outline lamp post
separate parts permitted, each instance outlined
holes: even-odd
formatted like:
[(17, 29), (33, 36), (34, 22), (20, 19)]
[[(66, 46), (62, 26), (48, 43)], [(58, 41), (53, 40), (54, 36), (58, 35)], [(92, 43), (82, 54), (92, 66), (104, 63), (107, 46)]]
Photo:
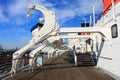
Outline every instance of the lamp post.
[(92, 15), (90, 15), (90, 20), (89, 24), (90, 22), (89, 27), (93, 26), (92, 25)]
[(84, 20), (85, 26), (86, 28), (86, 18), (82, 18), (83, 22)]
[(91, 5), (92, 7), (93, 19), (93, 26), (95, 26), (95, 9), (94, 5)]
[(114, 1), (116, 0), (112, 0), (112, 5), (113, 17), (114, 21), (116, 19), (115, 16), (115, 8)]

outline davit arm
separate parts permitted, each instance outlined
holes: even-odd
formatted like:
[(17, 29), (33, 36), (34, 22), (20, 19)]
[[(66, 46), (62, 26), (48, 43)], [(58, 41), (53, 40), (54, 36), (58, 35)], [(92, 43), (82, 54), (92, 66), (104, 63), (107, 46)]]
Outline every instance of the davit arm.
[[(31, 16), (30, 15), (31, 10), (38, 10), (42, 12), (44, 16), (45, 22), (42, 28), (38, 31), (40, 33), (38, 34), (34, 34), (33, 38), (32, 39), (29, 44), (19, 50), (14, 53), (13, 54), (12, 68), (11, 71), (13, 73), (15, 73), (17, 68), (17, 64), (19, 60), (19, 58), (21, 58), (25, 53), (27, 51), (31, 48), (33, 47), (44, 40), (50, 36), (51, 36), (51, 33), (56, 30), (58, 29), (58, 25), (57, 25), (55, 16), (54, 12), (51, 11), (46, 9), (47, 8), (42, 7), (42, 6), (30, 4), (28, 7), (28, 10), (27, 17)], [(54, 34), (55, 36), (55, 33)]]
[[(31, 57), (29, 61), (29, 66), (32, 67), (34, 65), (36, 57), (34, 56), (38, 54), (38, 52), (47, 46), (57, 47), (54, 45), (56, 45), (61, 46), (59, 45), (60, 43), (58, 45), (58, 41), (59, 43), (61, 39), (59, 37), (55, 36), (52, 36), (50, 37), (46, 40), (44, 41), (42, 45), (31, 52), (30, 52), (29, 56)], [(50, 52), (50, 54), (55, 52), (57, 49), (52, 49), (54, 50), (51, 50), (47, 53), (49, 54)], [(57, 44), (55, 44), (55, 43), (56, 43)], [(61, 42), (61, 44), (62, 44), (62, 43)]]
[(37, 53), (46, 47), (46, 44), (42, 43), (44, 44), (41, 44), (41, 46), (37, 48), (31, 52), (30, 51), (29, 58), (30, 56), (29, 61), (29, 72), (30, 70), (31, 68), (33, 72), (33, 66), (35, 63), (36, 58), (37, 58), (39, 53)]

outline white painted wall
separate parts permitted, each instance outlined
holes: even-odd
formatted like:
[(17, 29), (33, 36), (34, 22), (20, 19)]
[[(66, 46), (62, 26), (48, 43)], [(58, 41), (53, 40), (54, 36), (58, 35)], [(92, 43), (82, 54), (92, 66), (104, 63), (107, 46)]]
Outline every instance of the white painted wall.
[[(100, 53), (99, 52), (100, 56), (100, 57), (98, 61), (98, 65), (97, 66), (102, 68), (116, 75), (117, 76), (117, 80), (120, 80), (120, 14), (119, 16), (120, 12), (120, 3), (118, 3), (115, 8), (116, 18), (116, 22), (113, 20), (112, 15), (112, 11), (108, 12), (108, 14), (106, 14), (106, 16), (100, 20), (101, 21), (97, 23), (96, 26), (105, 26), (110, 28), (110, 33), (111, 31), (111, 26), (114, 26), (112, 25), (117, 24), (118, 32), (118, 37), (116, 38), (112, 38), (112, 35), (111, 38), (108, 40), (104, 41), (104, 43)], [(110, 34), (108, 30), (108, 32), (111, 36), (111, 32)]]

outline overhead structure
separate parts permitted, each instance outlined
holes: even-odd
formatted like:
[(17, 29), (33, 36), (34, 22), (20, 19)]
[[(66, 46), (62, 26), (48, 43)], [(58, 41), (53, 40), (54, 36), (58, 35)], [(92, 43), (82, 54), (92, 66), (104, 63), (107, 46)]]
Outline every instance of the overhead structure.
[(45, 48), (45, 47), (50, 46), (54, 48), (52, 49), (48, 52), (48, 57), (49, 55), (53, 55), (53, 53), (54, 53), (58, 50), (60, 50), (62, 45), (64, 45), (63, 40), (58, 36), (52, 36), (48, 38), (41, 43), (41, 46), (37, 48), (30, 52), (29, 57), (30, 57), (29, 61), (29, 65), (30, 69), (33, 68), (34, 63), (35, 65), (35, 61), (37, 57), (37, 56), (39, 53), (38, 52)]
[(17, 63), (18, 65), (19, 60), (25, 53), (26, 52), (30, 49), (34, 47), (36, 45), (43, 42), (45, 40), (51, 36), (56, 35), (56, 31), (58, 30), (58, 25), (56, 20), (55, 13), (54, 12), (47, 9), (43, 7), (38, 5), (31, 4), (29, 5), (28, 6), (28, 10), (27, 17), (29, 17), (32, 10), (38, 10), (42, 12), (44, 16), (44, 21), (45, 21), (43, 25), (44, 26), (37, 26), (37, 28), (36, 28), (32, 31), (33, 37), (29, 43), (29, 44), (20, 49), (14, 53), (13, 52), (13, 57), (12, 66), (11, 73), (16, 73), (17, 67)]
[[(56, 38), (60, 38), (59, 35), (57, 34), (64, 33), (69, 33), (73, 32), (71, 33), (82, 32), (86, 32), (99, 33), (106, 38), (107, 38), (106, 31), (103, 30), (103, 28), (95, 27), (97, 28), (81, 28), (75, 29), (71, 28), (67, 29), (63, 28), (64, 29), (59, 29), (59, 26), (56, 19), (55, 14), (54, 12), (47, 9), (43, 7), (38, 5), (37, 5), (32, 4), (28, 5), (28, 10), (27, 17), (29, 17), (31, 13), (32, 10), (38, 10), (42, 12), (44, 16), (44, 18), (42, 18), (41, 17), (40, 22), (44, 22), (44, 24), (39, 23), (34, 26), (36, 27), (31, 30), (33, 35), (33, 38), (31, 40), (29, 44), (17, 51), (13, 54), (12, 68), (11, 71), (13, 73), (15, 73), (17, 69), (17, 63), (19, 62), (19, 58), (21, 58), (24, 54), (27, 51), (31, 48), (38, 44), (43, 42), (48, 39), (48, 43), (52, 38), (53, 40), (51, 41), (57, 41), (58, 39)], [(44, 45), (43, 45), (39, 48), (38, 48), (30, 53), (30, 57), (34, 57), (35, 54), (37, 54), (37, 52), (47, 46), (44, 46), (49, 44), (44, 43), (46, 44)], [(51, 45), (52, 47), (54, 43), (55, 43), (54, 47), (57, 47), (55, 42), (53, 43)], [(31, 62), (29, 63), (33, 63), (34, 59), (30, 59)], [(53, 38), (51, 36), (57, 36)], [(71, 37), (73, 36), (69, 37), (67, 38), (73, 38)], [(104, 29), (107, 30), (107, 29), (108, 28)], [(81, 37), (83, 37), (82, 34)], [(80, 38), (79, 36), (78, 38)], [(60, 43), (62, 42), (58, 42)], [(59, 40), (60, 41), (60, 39)]]

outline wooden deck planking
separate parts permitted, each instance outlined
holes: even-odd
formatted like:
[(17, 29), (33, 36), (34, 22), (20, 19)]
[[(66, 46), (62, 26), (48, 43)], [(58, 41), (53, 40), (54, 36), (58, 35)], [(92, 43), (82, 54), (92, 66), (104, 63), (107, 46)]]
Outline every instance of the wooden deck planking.
[(28, 71), (23, 71), (25, 72), (18, 73), (14, 76), (13, 77), (8, 79), (9, 80), (116, 80), (112, 78), (103, 71), (100, 69), (98, 69), (92, 66), (80, 67), (74, 67), (74, 64), (71, 63), (72, 60), (71, 59), (68, 55), (69, 54), (65, 54), (52, 61), (53, 62), (49, 61), (49, 63), (45, 64), (45, 66), (41, 68), (41, 67), (38, 68), (33, 71), (35, 72), (28, 73)]

